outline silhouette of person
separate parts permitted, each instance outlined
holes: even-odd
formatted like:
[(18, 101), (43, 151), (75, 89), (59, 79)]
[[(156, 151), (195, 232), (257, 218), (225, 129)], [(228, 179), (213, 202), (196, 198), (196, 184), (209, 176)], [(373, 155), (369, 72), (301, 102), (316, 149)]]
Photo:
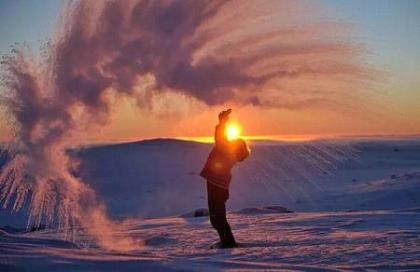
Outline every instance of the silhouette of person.
[(243, 139), (237, 139), (232, 141), (228, 141), (225, 131), (226, 124), (232, 111), (230, 108), (218, 114), (219, 122), (215, 129), (215, 144), (210, 153), (204, 167), (199, 175), (207, 180), (208, 205), (211, 225), (218, 232), (220, 239), (220, 247), (225, 248), (238, 247), (229, 224), (226, 218), (226, 202), (229, 198), (229, 186), (232, 178), (231, 171), (232, 167), (238, 162), (242, 161), (249, 156), (250, 153), (246, 143)]

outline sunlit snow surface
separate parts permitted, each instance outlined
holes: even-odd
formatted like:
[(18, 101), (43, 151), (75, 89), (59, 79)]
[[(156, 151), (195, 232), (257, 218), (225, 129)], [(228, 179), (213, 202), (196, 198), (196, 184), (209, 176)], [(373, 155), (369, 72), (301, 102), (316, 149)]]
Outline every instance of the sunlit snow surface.
[(420, 210), (396, 211), (346, 212), (268, 214), (255, 212), (251, 214), (240, 214), (230, 213), (228, 216), (239, 242), (243, 243), (243, 248), (227, 249), (208, 249), (216, 240), (216, 235), (209, 225), (207, 218), (187, 218), (173, 217), (133, 221), (124, 225), (122, 233), (145, 242), (143, 249), (126, 253), (111, 252), (93, 248), (86, 249), (68, 242), (54, 240), (59, 236), (53, 231), (44, 231), (23, 235), (10, 235), (4, 234), (0, 235), (1, 271), (93, 271), (187, 271), (214, 271), (223, 270), (228, 271), (281, 270), (321, 271), (340, 270), (387, 270), (409, 270), (418, 271), (420, 267)]

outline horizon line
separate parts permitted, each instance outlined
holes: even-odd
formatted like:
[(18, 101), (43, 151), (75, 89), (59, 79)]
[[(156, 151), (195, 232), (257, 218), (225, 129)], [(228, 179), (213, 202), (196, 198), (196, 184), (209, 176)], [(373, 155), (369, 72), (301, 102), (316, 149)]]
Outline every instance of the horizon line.
[[(395, 133), (391, 134), (369, 133), (359, 133), (357, 134), (285, 134), (261, 135), (246, 135), (238, 137), (248, 141), (274, 141), (297, 142), (309, 141), (327, 139), (347, 139), (380, 138), (384, 139), (409, 138), (420, 138), (420, 133), (415, 133), (399, 134)], [(141, 137), (137, 138), (133, 137), (127, 138), (102, 140), (98, 139), (86, 139), (79, 141), (75, 141), (71, 146), (83, 145), (108, 144), (112, 144), (129, 143), (142, 141), (163, 139), (172, 140), (180, 140), (197, 142), (202, 143), (214, 143), (214, 136), (153, 136), (151, 137)], [(5, 140), (1, 140), (0, 145), (6, 144), (11, 141)]]
[[(264, 135), (251, 135), (238, 137), (248, 141), (273, 141), (296, 142), (319, 140), (326, 139), (357, 139), (370, 138), (393, 139), (402, 138), (400, 139), (409, 138), (420, 138), (420, 133), (402, 134), (384, 134), (360, 133), (358, 134), (318, 134), (320, 135), (312, 134), (286, 134)], [(82, 143), (82, 141), (74, 144), (75, 145), (104, 144), (111, 144), (130, 143), (142, 141), (165, 139), (168, 140), (177, 140), (190, 141), (202, 143), (214, 143), (214, 136), (159, 136), (151, 137), (132, 138), (103, 140), (95, 139), (88, 139)]]

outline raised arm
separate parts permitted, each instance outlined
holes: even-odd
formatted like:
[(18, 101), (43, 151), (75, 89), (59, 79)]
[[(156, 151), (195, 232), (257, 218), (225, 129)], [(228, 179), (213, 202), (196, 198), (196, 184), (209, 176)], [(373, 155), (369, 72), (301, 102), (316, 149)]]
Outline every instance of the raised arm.
[(229, 118), (229, 114), (230, 114), (232, 110), (230, 109), (223, 111), (219, 114), (219, 122), (216, 127), (215, 129), (215, 133), (214, 137), (215, 139), (215, 143), (217, 147), (222, 147), (228, 143), (228, 141), (225, 131), (226, 124)]

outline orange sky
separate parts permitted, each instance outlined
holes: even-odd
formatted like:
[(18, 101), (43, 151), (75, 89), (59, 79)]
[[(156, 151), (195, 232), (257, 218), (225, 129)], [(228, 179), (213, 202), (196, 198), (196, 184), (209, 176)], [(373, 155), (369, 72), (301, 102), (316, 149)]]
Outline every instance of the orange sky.
[[(388, 105), (390, 109), (369, 110), (361, 108), (348, 112), (341, 112), (330, 110), (313, 109), (301, 110), (275, 109), (263, 109), (256, 107), (238, 107), (234, 105), (225, 105), (234, 109), (232, 117), (242, 125), (244, 135), (260, 136), (265, 135), (317, 135), (324, 136), (340, 134), (345, 135), (370, 134), (420, 134), (420, 111), (413, 99), (411, 105), (409, 101), (399, 101), (407, 105), (404, 112), (399, 112), (398, 101), (394, 101), (395, 105)], [(209, 107), (195, 101), (186, 101), (182, 99), (177, 106), (168, 107), (158, 106), (151, 110), (140, 110), (132, 100), (122, 99), (113, 105), (113, 112), (109, 124), (102, 128), (95, 127), (88, 132), (81, 132), (80, 138), (89, 141), (120, 141), (159, 137), (185, 137), (212, 136), (218, 113), (224, 107)]]
[[(186, 98), (181, 95), (175, 95), (156, 97), (151, 109), (140, 109), (133, 98), (118, 98), (112, 104), (112, 111), (111, 118), (105, 127), (95, 126), (88, 130), (81, 130), (77, 137), (79, 142), (116, 141), (125, 141), (158, 137), (188, 137), (211, 136), (220, 110), (230, 107), (234, 110), (232, 117), (242, 125), (244, 135), (253, 136), (276, 135), (300, 135), (323, 136), (336, 135), (383, 134), (389, 135), (420, 134), (420, 108), (418, 104), (420, 97), (416, 92), (411, 96), (398, 96), (398, 100), (389, 92), (383, 95), (379, 96), (383, 101), (372, 102), (366, 106), (359, 105), (353, 110), (341, 111), (337, 109), (324, 109), (312, 108), (291, 110), (285, 109), (264, 108), (249, 106), (239, 106), (232, 104), (210, 107), (190, 98)], [(10, 139), (10, 126), (5, 122), (4, 110), (0, 112), (3, 119), (0, 123), (0, 137), (2, 141)]]
[[(331, 112), (311, 110), (303, 111), (296, 111), (276, 109), (260, 109), (252, 107), (234, 108), (233, 116), (242, 126), (244, 135), (254, 136), (275, 135), (283, 136), (290, 135), (310, 135), (314, 136), (370, 134), (420, 134), (420, 128), (415, 126), (415, 122), (420, 123), (419, 117), (420, 113), (418, 109), (412, 108), (412, 115), (402, 114), (393, 117), (382, 115), (367, 117), (356, 113), (349, 115)], [(203, 110), (189, 110), (184, 113), (175, 112), (173, 116), (165, 114), (154, 114), (139, 110), (134, 106), (130, 104), (116, 111), (108, 125), (101, 128), (97, 127), (88, 131), (81, 132), (80, 142), (113, 141), (125, 141), (158, 137), (188, 137), (211, 136), (217, 119), (217, 113), (223, 107), (207, 107)], [(3, 141), (11, 138), (7, 124), (0, 122), (0, 138)]]

